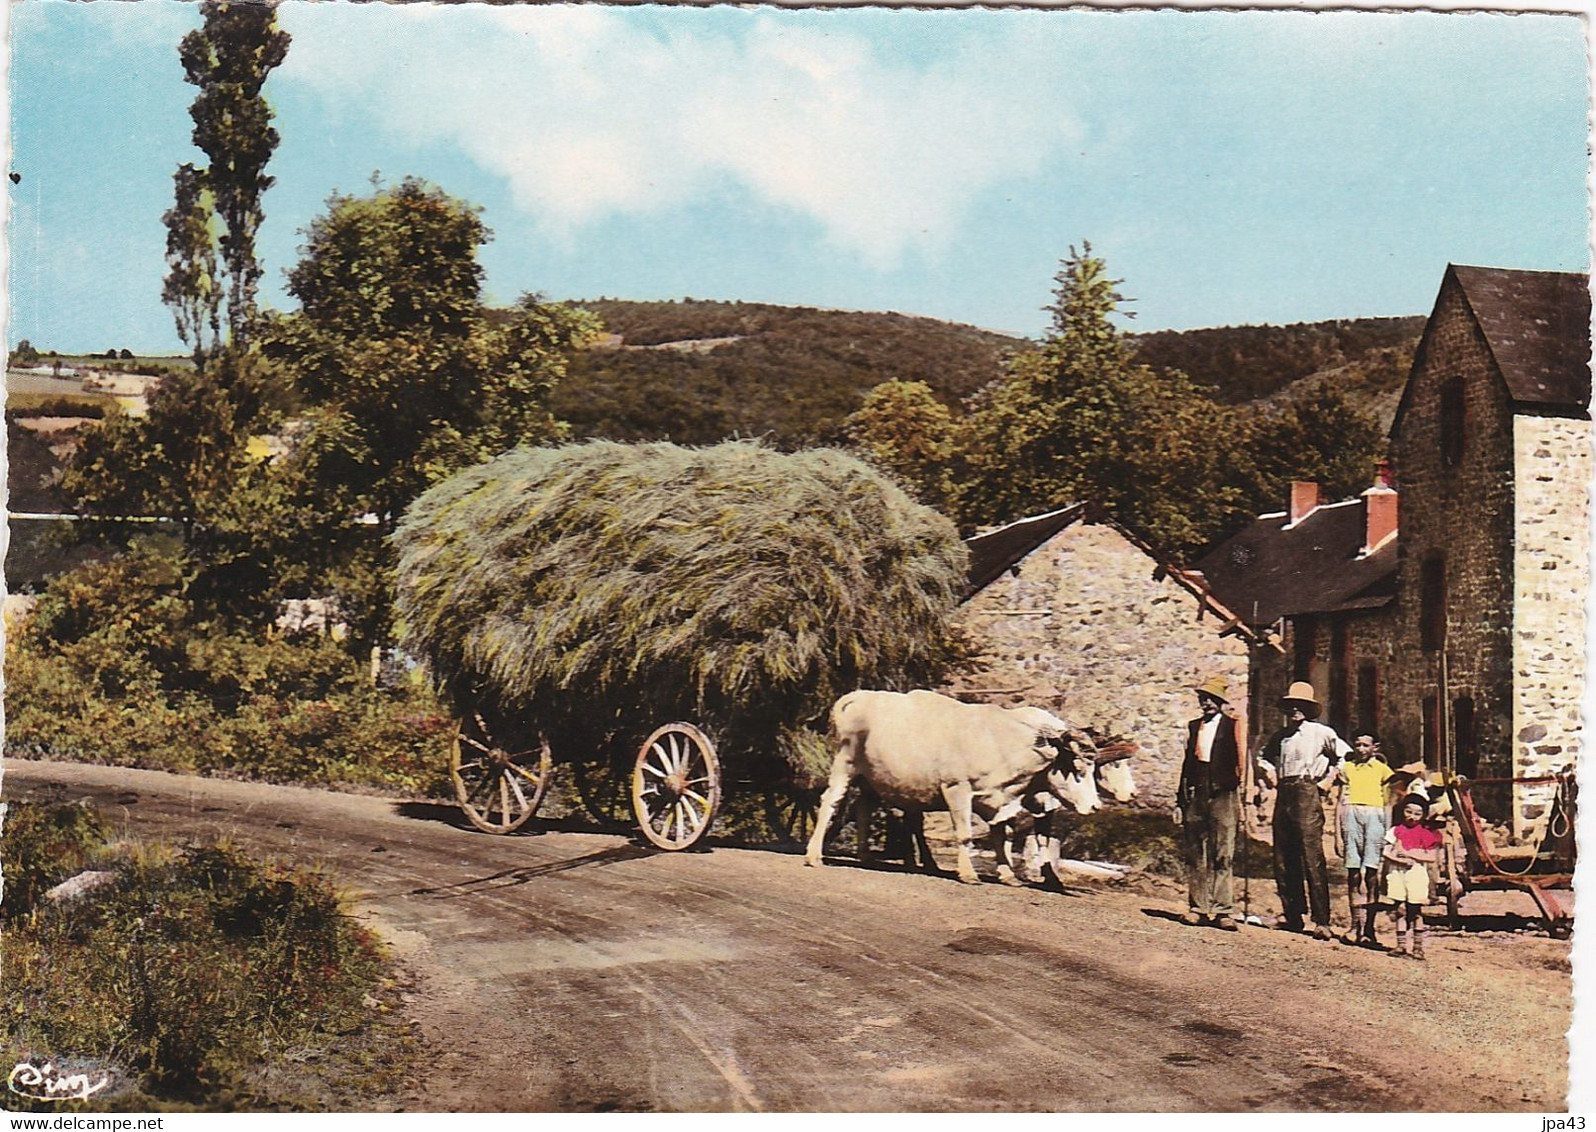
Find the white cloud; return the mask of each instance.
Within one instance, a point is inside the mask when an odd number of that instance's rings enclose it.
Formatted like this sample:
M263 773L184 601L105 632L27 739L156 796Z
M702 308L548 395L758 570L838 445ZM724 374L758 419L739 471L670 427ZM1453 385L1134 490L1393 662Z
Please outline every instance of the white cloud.
M957 236L959 222L983 190L1032 173L1082 132L1066 101L1066 84L1018 26L910 63L849 32L846 20L796 22L776 13L681 13L660 33L628 11L597 7L480 7L285 5L281 19L295 39L279 80L310 86L337 115L368 114L385 132L418 144L448 143L508 182L517 205L556 239L613 215L663 214L736 186L770 205L810 218L832 243L878 269L896 266L911 252L932 254Z

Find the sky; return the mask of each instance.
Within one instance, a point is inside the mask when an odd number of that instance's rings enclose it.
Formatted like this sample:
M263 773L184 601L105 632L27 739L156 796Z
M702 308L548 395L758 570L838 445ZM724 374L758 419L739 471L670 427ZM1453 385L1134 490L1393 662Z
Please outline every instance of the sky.
M283 285L307 226L334 192L360 194L415 174L480 207L495 237L482 251L488 301L505 304L532 290L551 298L716 298L922 314L1027 335L1041 334L1059 260L1087 240L1119 279L1140 330L1428 313L1447 262L1588 271L1585 28L1575 15L1337 12L946 10L356 5L286 1L279 17L293 44L266 86L280 135L259 245L265 305L293 309ZM188 3L24 0L10 7L11 57L8 342L64 351L183 352L160 297L173 169L197 161L176 43L200 18Z

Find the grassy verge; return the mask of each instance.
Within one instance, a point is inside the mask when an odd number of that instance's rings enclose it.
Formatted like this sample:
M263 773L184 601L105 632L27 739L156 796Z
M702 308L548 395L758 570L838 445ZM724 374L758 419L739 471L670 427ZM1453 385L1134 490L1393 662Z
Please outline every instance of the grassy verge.
M3 1092L7 1108L47 1111L216 1111L390 1108L417 1054L416 1040L388 1016L399 992L377 938L352 920L325 875L254 859L228 843L180 848L107 842L107 825L96 810L79 805L22 802L10 805L0 842L5 884L0 910L5 932L6 995L0 1005L0 1055L5 1063L77 1067L92 1078L109 1073L113 1084L87 1101L32 1103L14 1091ZM86 869L105 874L100 885L71 900L46 899L49 887Z

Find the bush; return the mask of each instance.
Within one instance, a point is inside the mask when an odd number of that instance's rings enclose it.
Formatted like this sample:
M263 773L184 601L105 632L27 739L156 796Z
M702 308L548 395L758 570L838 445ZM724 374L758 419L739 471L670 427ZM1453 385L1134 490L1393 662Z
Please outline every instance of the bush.
M31 618L7 641L7 725L5 739L7 753L183 771L220 771L277 781L390 785L411 792L446 792L450 720L428 689L410 684L391 692L371 686L368 668L329 638L313 635L294 637L198 622L184 591L186 563L172 548L148 541L107 562L88 564L50 583Z
M68 395L24 395L7 396L6 415L8 419L39 417L72 417L94 419L103 419L107 411L107 400L97 395L72 396Z
M126 852L114 862L115 881L69 904L47 906L7 933L8 993L0 1009L0 1040L14 1058L87 1059L132 1078L132 1107L179 1102L208 1107L319 1107L319 1098L262 1096L262 1069L311 1047L326 1084L338 1073L339 1037L363 1033L363 1040L380 1046L391 1073L406 1057L408 1040L375 1028L370 995L382 987L383 959L374 937L348 917L328 879L316 873L252 860L232 845L218 844L174 852L144 849ZM5 838L8 870L14 853L44 851L47 873L72 869L75 841L58 855L60 844L36 831L99 827L79 806L21 804L19 824L8 823ZM128 1108L131 1099L124 1093L98 1102Z
M46 890L87 867L104 845L104 826L97 809L84 805L39 805L20 803L7 806L0 832L0 894L0 921L13 921L33 911Z

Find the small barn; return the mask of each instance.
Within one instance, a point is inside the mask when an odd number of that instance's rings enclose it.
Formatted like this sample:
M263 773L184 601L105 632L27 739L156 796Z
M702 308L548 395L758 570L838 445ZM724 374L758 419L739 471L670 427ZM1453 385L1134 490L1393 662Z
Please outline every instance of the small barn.
M999 703L1029 703L1059 712L1076 724L1135 739L1140 748L1135 762L1139 804L1164 807L1172 802L1182 759L1186 721L1196 713L1191 687L1212 674L1226 677L1239 704L1245 694L1250 646L1269 648L1262 637L1221 603L1201 578L1183 570L1090 504L1081 503L1015 522L969 540L971 593L955 618L974 653L942 691L961 698Z

